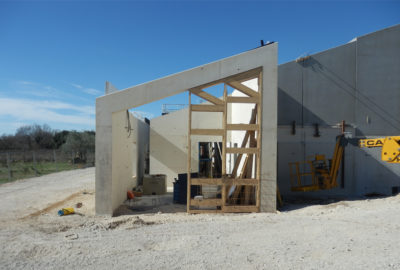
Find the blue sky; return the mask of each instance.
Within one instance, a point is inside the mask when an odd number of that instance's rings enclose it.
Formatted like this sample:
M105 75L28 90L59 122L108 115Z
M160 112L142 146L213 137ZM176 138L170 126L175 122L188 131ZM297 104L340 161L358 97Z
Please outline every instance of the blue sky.
M279 42L279 63L288 62L300 56L328 49L345 43L358 36L400 23L400 3L393 1L341 1L337 2L321 1L153 1L142 2L138 1L51 1L0 1L0 134L14 133L19 126L33 123L46 124L55 129L91 130L95 128L95 98L103 94L105 80L112 82L119 90L239 53L259 46L260 40ZM184 94L137 108L142 114L151 118L160 115L162 103L188 103Z

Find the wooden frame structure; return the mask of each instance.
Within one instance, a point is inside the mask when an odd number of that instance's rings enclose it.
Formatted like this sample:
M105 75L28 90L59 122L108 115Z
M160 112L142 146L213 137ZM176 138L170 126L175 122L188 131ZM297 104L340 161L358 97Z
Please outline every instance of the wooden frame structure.
M257 68L252 70L194 88L189 90L188 128L187 191L187 213L223 213L246 212L260 212L260 189L261 163L260 159L261 145L262 89L262 68ZM191 161L192 157L191 148L192 144L191 135L222 136L222 174L221 178L191 178ZM192 129L192 112L217 112L222 113L222 129ZM251 117L248 124L234 124L228 123L228 103L247 103L254 104ZM196 198L191 195L191 186L198 186L202 187L208 185L219 186L220 190L216 198ZM246 131L244 138L240 147L227 147L227 136L229 131ZM219 84L224 84L224 90L223 99L218 98L204 91L204 89ZM228 154L238 154L231 173L229 175L226 170L226 162ZM258 91L255 91L241 83L254 78L258 78ZM227 85L245 94L246 96L236 97L227 95ZM207 104L196 105L191 103L191 93L207 101ZM242 165L241 172L238 172L240 165Z

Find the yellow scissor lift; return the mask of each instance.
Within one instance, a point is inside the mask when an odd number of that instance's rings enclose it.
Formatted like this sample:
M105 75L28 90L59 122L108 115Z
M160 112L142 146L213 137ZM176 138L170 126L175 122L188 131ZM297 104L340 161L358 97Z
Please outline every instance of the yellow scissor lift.
M302 162L293 162L289 163L291 186L291 191L300 191L304 192L309 191L324 190L333 188L337 186L337 177L340 166L342 160L344 149L347 143L347 141L344 135L339 135L336 140L335 149L331 160L326 159L325 155L315 155L313 160L309 160ZM309 171L303 172L302 173L300 169L301 165L309 166ZM311 184L305 182L305 177L311 177Z

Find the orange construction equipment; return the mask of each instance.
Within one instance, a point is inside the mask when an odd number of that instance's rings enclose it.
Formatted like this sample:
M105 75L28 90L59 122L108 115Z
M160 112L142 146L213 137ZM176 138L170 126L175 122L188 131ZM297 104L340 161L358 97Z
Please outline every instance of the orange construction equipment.
M344 148L347 144L347 139L342 135L337 136L335 148L332 159L328 160L324 155L315 155L313 160L308 160L304 162L295 162L289 163L291 184L291 191L311 191L331 189L337 186L337 177L341 162L343 156ZM305 164L309 165L310 170L307 172L300 172L300 164ZM311 184L305 183L305 177L311 177Z

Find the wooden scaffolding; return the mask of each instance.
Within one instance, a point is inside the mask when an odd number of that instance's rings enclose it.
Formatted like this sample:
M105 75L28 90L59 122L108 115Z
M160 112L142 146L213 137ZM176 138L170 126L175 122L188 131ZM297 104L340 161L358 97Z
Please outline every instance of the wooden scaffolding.
M262 114L262 72L261 68L252 70L189 90L188 128L187 195L187 213L223 213L246 212L260 212L260 175L261 167L260 160L261 138L261 131L260 126ZM191 135L219 136L222 137L222 146L221 153L222 168L221 177L217 178L195 178L191 177L191 171L192 155L191 150L192 142ZM192 112L214 112L222 113L222 129L192 129ZM248 123L244 124L238 124L228 123L227 109L229 103L247 103L254 104L251 116ZM244 139L239 147L228 147L227 134L231 131L245 131ZM195 186L200 192L206 186L216 186L218 191L214 198L204 198L204 196L196 196L190 192ZM218 98L204 91L204 89L219 84L223 84L224 89L223 98ZM242 82L257 78L258 84L258 92L242 84ZM247 96L227 96L227 86L233 87ZM231 172L227 173L227 155L235 155L236 158L233 164L233 168ZM191 93L207 101L207 104L191 104Z

